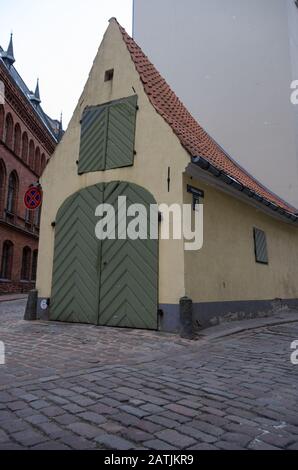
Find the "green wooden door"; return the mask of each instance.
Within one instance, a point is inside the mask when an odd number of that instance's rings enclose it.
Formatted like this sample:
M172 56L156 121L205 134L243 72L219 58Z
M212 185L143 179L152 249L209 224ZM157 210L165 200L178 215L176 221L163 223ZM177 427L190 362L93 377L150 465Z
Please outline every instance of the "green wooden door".
M82 323L89 323L109 326L148 329L157 329L158 279L158 240L150 240L150 204L155 204L154 198L145 189L131 183L121 182L113 182L106 184L100 184L81 190L66 201L57 214L51 309L51 320ZM148 210L147 239L140 240L120 239L99 241L95 235L95 227L98 220L95 216L96 207L102 203L110 204L114 207L117 221L116 232L118 236L118 196L126 196L127 206L131 204L141 204Z
M157 329L158 275L158 240L150 240L150 204L156 204L151 194L142 188L134 184L122 182L108 184L105 189L104 197L105 203L111 204L115 210L117 223L116 228L116 235L118 232L119 224L118 209L118 196L126 196L127 208L131 204L142 204L147 210L147 239L137 240L124 239L104 240L102 246L99 325L114 326L147 329ZM123 226L121 236L127 227Z
M94 230L95 222L95 210L98 205L103 202L104 188L103 183L82 190L67 199L57 214L55 234L55 245L50 316L51 320L68 322L97 324L98 318L99 291L100 279L100 257L101 243L96 239Z

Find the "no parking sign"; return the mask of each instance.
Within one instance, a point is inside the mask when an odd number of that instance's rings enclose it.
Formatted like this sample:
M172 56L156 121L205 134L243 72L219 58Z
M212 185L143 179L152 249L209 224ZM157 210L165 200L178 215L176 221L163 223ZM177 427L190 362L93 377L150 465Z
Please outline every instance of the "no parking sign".
M26 192L24 198L24 203L27 209L31 210L35 210L39 208L41 206L42 200L42 192L40 188L35 186L31 186Z

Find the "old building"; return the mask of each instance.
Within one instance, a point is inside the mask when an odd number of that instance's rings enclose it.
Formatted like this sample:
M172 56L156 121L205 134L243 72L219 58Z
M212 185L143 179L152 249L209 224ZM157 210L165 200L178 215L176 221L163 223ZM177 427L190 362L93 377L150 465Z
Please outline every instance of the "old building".
M298 216L295 209L262 185L226 154L191 115L140 48L118 23L112 19L99 49L87 82L66 132L40 179L44 193L37 278L38 301L37 310L39 317L48 315L51 320L88 323L110 326L171 330L179 330L181 298L191 298L193 318L202 326L218 321L219 316L250 314L271 311L276 304L292 305L298 298ZM148 209L151 204L187 204L193 209L192 203L198 196L204 207L204 242L201 249L186 251L184 239L144 237L138 239L122 236L126 229L118 220L118 230L121 236L105 240L96 238L97 209L100 204L109 203L119 215L118 196L126 196L127 202L141 204ZM162 230L166 220L162 218L158 221Z
M42 109L38 81L34 93L29 90L14 66L15 61L12 36L7 51L0 48L0 80L4 95L4 103L0 104L0 294L15 292L25 292L32 288L35 282L38 252L39 227L40 211L35 212L26 210L24 203L24 195L29 186L37 182L55 148L62 130L60 122L49 118Z

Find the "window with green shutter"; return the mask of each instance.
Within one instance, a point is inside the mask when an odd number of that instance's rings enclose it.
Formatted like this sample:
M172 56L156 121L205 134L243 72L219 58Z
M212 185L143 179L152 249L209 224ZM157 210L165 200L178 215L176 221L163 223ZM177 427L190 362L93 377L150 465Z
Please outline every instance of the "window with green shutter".
M258 263L265 264L269 264L268 257L267 244L265 232L259 229L255 228L254 229L254 236L255 254L256 262Z
M134 161L135 134L137 103L137 96L135 95L130 97L98 106L86 108L83 114L81 125L81 136L78 172L80 174L124 167L133 165Z

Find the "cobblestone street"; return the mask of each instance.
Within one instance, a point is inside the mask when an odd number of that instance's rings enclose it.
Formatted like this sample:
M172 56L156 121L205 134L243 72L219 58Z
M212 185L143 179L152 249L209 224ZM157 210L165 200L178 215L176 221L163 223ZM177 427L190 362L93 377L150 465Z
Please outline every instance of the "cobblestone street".
M298 412L297 401L298 367L290 363L291 342L298 339L298 322L259 328L220 338L206 337L193 342L171 335L152 332L111 329L80 325L54 324L42 322L27 323L22 320L26 300L0 303L0 339L6 346L6 365L0 366L0 449L155 449L159 450L190 449L298 449Z

